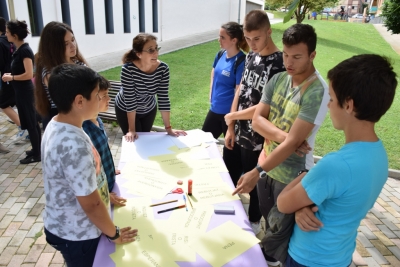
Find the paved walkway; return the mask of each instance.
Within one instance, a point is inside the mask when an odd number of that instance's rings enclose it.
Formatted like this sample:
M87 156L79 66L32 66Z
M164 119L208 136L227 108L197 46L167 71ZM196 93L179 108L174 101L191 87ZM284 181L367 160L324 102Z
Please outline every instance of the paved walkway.
M374 26L376 29L380 34L390 45L393 49L394 51L400 55L400 34L393 34L390 32L388 32L386 27L382 24L374 24Z
M8 123L5 115L0 112L0 142L10 149L9 153L0 155L0 266L24 267L45 266L60 267L64 266L62 256L46 243L42 232L43 224L42 213L45 201L41 169L41 163L25 165L19 164L19 160L25 157L24 152L30 149L29 143L13 143L12 139L17 131L16 126ZM375 205L360 224L357 241L357 247L354 254L352 266L400 266L400 181L389 178ZM116 163L118 163L121 152L121 142L122 134L119 128L114 128L110 125L106 125L109 138L109 144ZM88 59L94 69L99 70L113 67L120 64L107 61L111 58L120 58L121 54L115 53L114 57L107 54L102 57ZM162 42L164 52L170 46L172 50L180 48L179 44L187 46L194 45L194 43L188 43L183 39ZM217 34L216 30L196 37L205 39L201 42L214 39ZM242 201L246 208L248 203L248 197L243 195ZM197 39L190 36L189 40Z

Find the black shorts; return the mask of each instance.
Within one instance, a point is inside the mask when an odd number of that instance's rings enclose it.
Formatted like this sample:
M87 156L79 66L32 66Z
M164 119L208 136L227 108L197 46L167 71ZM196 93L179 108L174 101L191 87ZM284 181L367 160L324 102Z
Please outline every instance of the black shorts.
M0 97L0 108L3 109L10 107L12 107L16 105L15 98L15 93L13 88L11 84L12 83L8 84L4 82L1 82Z

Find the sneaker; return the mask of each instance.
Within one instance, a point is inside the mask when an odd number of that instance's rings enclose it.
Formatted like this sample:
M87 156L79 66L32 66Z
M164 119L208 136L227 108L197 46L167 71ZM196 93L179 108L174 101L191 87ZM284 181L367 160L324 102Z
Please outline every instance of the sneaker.
M31 155L33 156L28 156L25 158L21 160L20 161L21 164L27 164L32 163L39 162L42 160L40 159L42 158L38 157Z
M261 226L260 221L256 223L254 222L250 222L251 226L252 229L256 236L257 235L261 232Z
M9 152L10 152L10 150L0 143L0 153L5 154Z
M271 261L267 261L267 264L270 266L280 266L281 267L282 266L280 261L276 261L272 262Z
M278 266L282 267L282 266L281 262L265 254L265 252L263 248L261 248L263 254L266 261L269 266Z
M18 126L18 134L17 132L15 139L13 140L17 142L20 141L27 141L31 140L29 138L28 131L26 130L22 130L20 126Z

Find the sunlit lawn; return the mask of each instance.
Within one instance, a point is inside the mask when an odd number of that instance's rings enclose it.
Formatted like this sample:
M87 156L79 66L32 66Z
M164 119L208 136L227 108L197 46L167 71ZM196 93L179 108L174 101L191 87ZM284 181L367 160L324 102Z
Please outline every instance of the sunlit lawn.
M209 107L208 95L209 91L210 73L215 55L219 49L219 45L217 41L199 45L160 56L160 59L169 65L171 74L170 83L170 96L172 105L171 114L171 125L177 129L188 129L201 128L204 119ZM304 23L308 23L314 26L318 35L317 54L315 65L324 78L326 77L328 70L343 60L357 54L370 53L376 53L389 57L394 65L396 73L400 73L400 58L382 38L371 24L363 24L315 20L305 20ZM400 122L400 97L398 93L391 108L376 126L379 137L383 140L388 152L390 161L390 168L400 169L400 144L399 140ZM317 136L314 154L322 156L331 151L336 150L343 144L344 139L342 133L333 129L330 119L328 114ZM273 40L282 49L281 39L284 30L295 21L284 24L273 24ZM107 79L120 80L120 66L102 73ZM162 125L161 119L158 114L155 125Z

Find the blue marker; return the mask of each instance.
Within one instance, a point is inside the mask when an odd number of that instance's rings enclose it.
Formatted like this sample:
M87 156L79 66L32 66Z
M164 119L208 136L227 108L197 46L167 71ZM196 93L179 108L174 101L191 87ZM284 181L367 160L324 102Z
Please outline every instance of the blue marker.
M185 202L186 211L188 211L188 209L186 203L186 198L184 194L183 193L183 198Z

